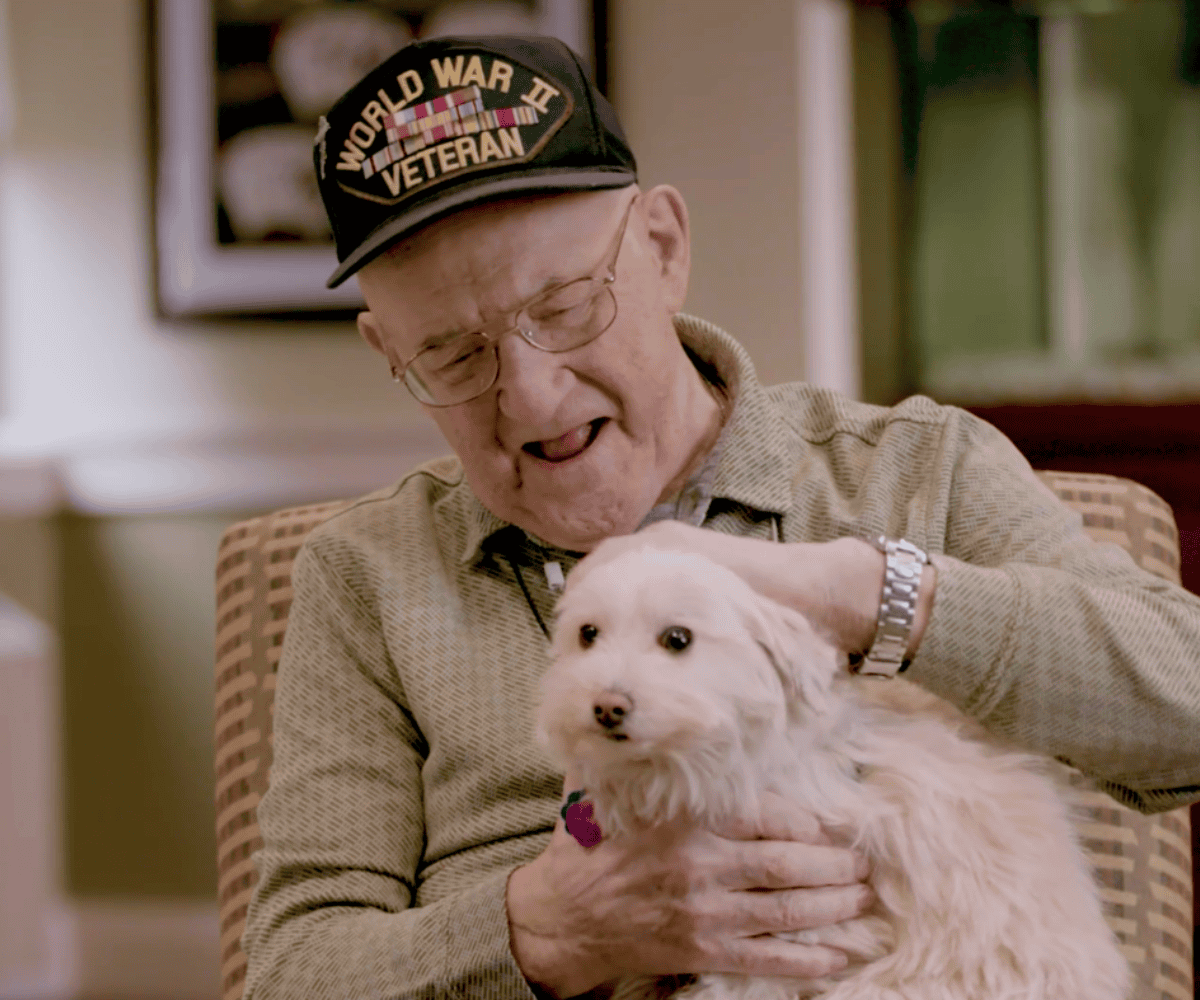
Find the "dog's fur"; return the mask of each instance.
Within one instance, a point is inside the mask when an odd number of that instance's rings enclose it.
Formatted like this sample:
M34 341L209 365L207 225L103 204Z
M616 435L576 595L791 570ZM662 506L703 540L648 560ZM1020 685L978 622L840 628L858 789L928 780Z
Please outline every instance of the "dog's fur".
M801 615L760 596L735 574L699 555L642 547L572 577L558 608L552 665L543 682L538 736L563 767L578 767L604 836L620 836L632 821L655 823L683 813L706 825L734 815L755 816L763 790L778 792L811 811L835 841L867 854L877 903L865 916L821 929L781 935L794 941L840 947L852 957L849 968L827 979L799 981L707 973L685 989L689 997L768 999L821 997L831 1000L1124 1000L1129 988L1129 969L1103 916L1094 879L1073 832L1068 790L1043 759L1002 743L946 702L905 681L855 677ZM628 738L616 741L592 712L596 698L616 690L634 706L617 730ZM622 983L621 998L661 993L663 983L643 978ZM691 630L691 645L673 652L658 640L673 625ZM590 645L579 638L585 623L597 630Z

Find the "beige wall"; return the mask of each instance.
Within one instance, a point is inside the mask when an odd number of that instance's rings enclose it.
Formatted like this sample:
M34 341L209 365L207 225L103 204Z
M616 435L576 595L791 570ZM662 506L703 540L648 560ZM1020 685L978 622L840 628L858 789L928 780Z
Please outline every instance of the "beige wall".
M400 427L422 418L345 323L174 323L155 318L150 277L152 253L143 29L141 0L19 0L11 5L13 76L18 117L0 185L0 316L3 332L4 412L0 414L0 452L89 447L98 442L206 436L251 428L302 427L334 420ZM795 73L791 1L765 0L732 26L727 4L713 2L613 0L615 95L647 183L674 182L689 200L695 237L695 265L688 308L726 326L746 343L768 382L799 377L803 369L799 331Z
M875 7L856 7L854 13L854 93L859 314L862 361L862 399L872 403L892 404L915 390L914 359L903 350L903 261L908 260L902 246L902 213L906 209L902 170L900 106L898 70L887 10Z
M689 205L693 232L693 275L686 309L722 325L749 349L762 381L769 384L801 378L804 372L799 289L800 274L797 75L793 0L758 0L742 9L717 0L611 0L613 97L638 160L642 185L669 183L680 189Z
M151 280L150 165L142 0L19 0L10 4L14 87L18 119L5 161L0 196L0 312L4 341L5 412L0 417L0 451L76 450L116 442L205 437L258 428L299 427L336 420L400 426L420 417L348 323L172 323L155 318Z

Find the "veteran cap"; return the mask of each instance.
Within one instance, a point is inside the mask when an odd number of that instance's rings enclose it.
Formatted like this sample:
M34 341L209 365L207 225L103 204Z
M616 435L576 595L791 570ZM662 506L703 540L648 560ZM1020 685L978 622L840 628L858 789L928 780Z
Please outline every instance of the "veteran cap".
M318 183L335 238L339 266L326 284L336 287L398 239L451 212L482 201L533 193L622 187L636 182L636 164L613 108L588 79L577 56L563 43L550 37L485 36L440 38L407 45L361 80L320 121L313 154Z

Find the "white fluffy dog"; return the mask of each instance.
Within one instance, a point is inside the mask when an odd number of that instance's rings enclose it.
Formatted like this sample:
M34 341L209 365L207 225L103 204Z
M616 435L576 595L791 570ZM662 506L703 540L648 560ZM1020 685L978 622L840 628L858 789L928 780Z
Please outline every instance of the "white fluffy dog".
M789 980L706 974L685 989L688 997L855 1000L1123 1000L1129 989L1129 969L1103 916L1091 870L1077 843L1064 795L1043 759L1002 744L946 702L905 681L855 677L801 615L760 596L735 574L700 555L648 548L630 551L572 578L559 605L551 668L544 679L538 736L563 767L577 766L604 836L619 836L632 820L650 824L684 813L703 823L756 812L761 791L772 790L811 810L837 843L856 848L871 860L877 904L867 915L819 930L782 935L792 940L841 948L851 956L850 967L824 980ZM620 997L655 995L655 979L622 983Z

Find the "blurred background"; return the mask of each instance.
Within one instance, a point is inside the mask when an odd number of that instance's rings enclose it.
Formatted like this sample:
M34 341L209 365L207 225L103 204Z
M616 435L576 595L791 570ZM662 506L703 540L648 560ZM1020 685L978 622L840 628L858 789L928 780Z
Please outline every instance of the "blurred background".
M281 507L367 492L447 449L438 433L355 334L353 281L340 299L323 297L332 254L308 171L314 120L347 85L411 36L531 26L563 37L582 53L623 119L645 184L677 185L691 208L695 263L687 310L719 323L746 344L765 383L805 379L881 404L918 392L974 409L1007 431L1038 467L1103 471L1137 478L1173 504L1183 540L1185 585L1200 588L1200 1L858 4L842 0L476 0L458 3L270 0L0 0L0 998L213 1000L219 993L212 759L213 564L220 533L234 521Z

